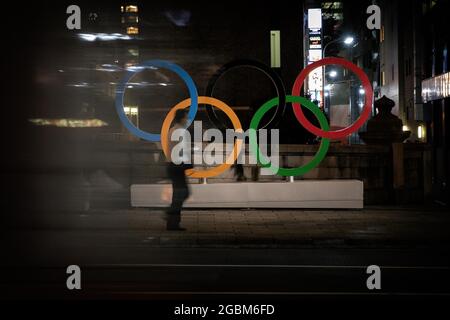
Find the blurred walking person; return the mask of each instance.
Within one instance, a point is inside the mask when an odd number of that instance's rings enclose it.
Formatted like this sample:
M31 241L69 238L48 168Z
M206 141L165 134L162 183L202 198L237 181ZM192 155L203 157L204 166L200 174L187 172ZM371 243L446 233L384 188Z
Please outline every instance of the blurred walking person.
M166 226L167 230L185 231L187 229L180 227L181 217L181 211L184 201L188 198L190 193L185 172L185 170L192 168L190 153L191 149L189 132L185 129L188 119L188 115L185 109L176 110L175 116L173 121L174 125L169 131L169 145L171 160L167 167L168 175L172 183L172 201L171 205L167 211L166 216L167 225ZM182 147L179 152L172 152L173 148L181 142L173 141L173 133L178 129L182 130L181 138L182 136Z

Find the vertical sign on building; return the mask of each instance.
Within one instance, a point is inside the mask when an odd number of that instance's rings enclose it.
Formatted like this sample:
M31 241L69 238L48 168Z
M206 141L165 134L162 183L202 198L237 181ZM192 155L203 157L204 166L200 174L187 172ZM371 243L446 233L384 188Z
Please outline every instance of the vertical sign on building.
M271 58L271 67L274 68L279 68L281 67L280 50L280 31L278 30L271 30L270 33L270 38Z
M321 59L322 57L322 10L319 8L312 8L308 10L307 20L308 18L307 29L308 44L307 49L307 64L310 64ZM322 96L323 90L323 78L322 67L314 69L309 75L306 85L306 92L310 97L311 100L317 100L322 106L323 102Z

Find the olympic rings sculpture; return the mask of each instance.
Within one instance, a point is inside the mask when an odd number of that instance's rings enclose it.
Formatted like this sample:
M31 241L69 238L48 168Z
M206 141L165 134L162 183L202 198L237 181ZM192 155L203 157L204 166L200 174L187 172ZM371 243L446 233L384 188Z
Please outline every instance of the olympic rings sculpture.
M249 60L241 60L226 65L220 69L208 84L207 93L212 94L215 83L222 73L230 69L241 65L254 67L262 71L271 78L276 87L278 96L264 103L256 112L251 120L250 125L249 141L250 149L256 156L259 165L270 168L274 173L283 176L290 176L303 175L317 166L325 157L329 147L330 139L341 139L357 131L367 120L371 113L372 107L373 91L369 79L362 69L345 59L332 57L326 57L309 65L301 71L294 82L291 95L286 95L281 79L263 64L253 62ZM329 131L329 126L325 117L317 105L305 98L299 96L304 81L310 72L317 68L326 65L340 65L352 71L360 80L365 93L365 101L361 115L354 123L345 128L334 131ZM271 166L261 153L258 146L256 134L261 120L265 113L276 106L276 115L284 114L284 102L292 103L294 113L300 124L313 134L322 138L318 151L310 162L297 168L280 168ZM230 119L235 131L243 134L241 123L232 108L222 101L209 96L198 96L197 89L193 80L186 71L174 63L163 60L148 60L139 65L140 69L149 68L163 68L175 72L186 84L189 90L190 98L183 100L171 109L165 118L160 133L150 133L137 128L126 116L123 103L125 90L127 84L137 71L128 71L116 89L115 105L119 118L125 127L134 135L142 139L153 142L161 142L162 148L166 158L170 160L168 144L168 133L175 114L176 110L189 107L187 128L195 118L198 108L198 103L216 107L224 112ZM243 138L238 138L234 144L233 151L228 157L226 162L218 166L205 170L190 169L185 172L192 178L206 178L216 176L227 170L239 155L243 142ZM312 112L319 122L321 128L314 126L304 115L301 106L305 107ZM218 120L214 113L207 109L208 115L214 124L218 125Z

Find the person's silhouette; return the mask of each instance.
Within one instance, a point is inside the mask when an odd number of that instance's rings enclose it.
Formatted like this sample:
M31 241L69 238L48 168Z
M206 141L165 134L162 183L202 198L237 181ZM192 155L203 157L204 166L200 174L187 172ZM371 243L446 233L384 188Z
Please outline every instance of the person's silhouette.
M187 229L180 227L181 215L181 210L184 202L190 194L185 173L185 170L192 168L190 162L191 156L186 153L190 152L190 141L187 130L185 128L187 120L187 113L185 109L181 109L176 111L174 119L174 126L169 131L170 162L167 167L168 175L172 183L172 201L171 205L167 211L167 230L174 230L183 231ZM179 129L180 130L184 130L181 143L185 144L179 152L172 152L173 148L179 141L173 141L172 136L174 131Z

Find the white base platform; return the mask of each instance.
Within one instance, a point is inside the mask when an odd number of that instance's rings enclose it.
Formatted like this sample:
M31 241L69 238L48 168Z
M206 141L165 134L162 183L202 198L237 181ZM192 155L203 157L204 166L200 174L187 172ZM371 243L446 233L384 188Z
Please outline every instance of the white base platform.
M363 182L358 180L307 180L291 182L261 182L190 184L191 194L183 207L196 208L363 208ZM131 207L166 207L170 205L172 189L170 184L136 184L131 186Z

